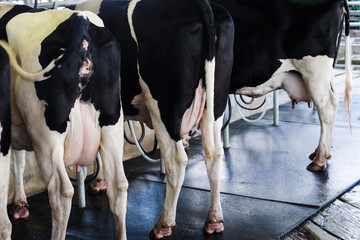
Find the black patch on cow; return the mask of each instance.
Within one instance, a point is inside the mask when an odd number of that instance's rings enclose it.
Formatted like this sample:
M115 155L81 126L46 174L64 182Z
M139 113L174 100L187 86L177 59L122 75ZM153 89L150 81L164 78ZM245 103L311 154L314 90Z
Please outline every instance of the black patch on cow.
M220 117L224 113L227 103L231 74L233 59L233 49L234 33L235 31L233 22L231 17L226 10L222 7L216 4L211 4L213 11L215 21L216 25L216 54L215 58L216 62L215 69L215 79L214 112L215 120Z
M122 61L121 62L121 79L126 79L126 81L121 80L121 97L124 115L133 116L138 114L140 111L131 104L133 97L141 93L141 89L138 82L139 78L137 71L137 46L130 33L127 16L127 8L129 1L103 1L100 7L99 17L103 20L104 24L116 38L119 43L121 50Z
M141 76L148 86L154 99L158 101L161 118L171 138L176 141L181 140L180 128L183 115L186 109L190 106L194 98L195 88L199 86L200 74L204 69L205 55L203 51L207 47L203 45L203 23L200 14L188 1L180 0L169 1L167 0L154 0L150 1L142 1L137 4L133 16L133 21L138 43L138 56ZM123 62L127 58L123 55Z
M121 1L123 0L116 1L110 0L112 1L103 1L100 6L100 11L98 15L103 21L105 25L110 31L110 32L115 33L119 25L119 23L122 19L123 17L127 18L127 14L124 11L128 5L130 1Z
M34 9L26 5L14 5L14 7L2 16L0 20L0 39L7 40L6 27L7 23L14 17L19 14L27 12L36 12L43 11L43 9Z
M234 62L230 87L233 94L236 89L246 86L253 87L261 84L268 80L281 64L277 59L301 59L305 56L312 56L325 55L335 59L337 50L336 45L338 33L341 31L342 23L342 14L343 0L331 0L317 1L310 4L307 2L274 0L270 1L266 0L214 0L214 2L224 7L231 15L235 23Z
M53 60L63 54L65 55L56 62L57 67L49 72L50 78L45 81L35 83L36 92L40 100L46 101L45 115L46 123L50 129L62 133L66 130L70 112L77 98L86 103L94 104L96 110L100 110L100 126L112 125L118 121L120 114L119 85L120 78L119 74L120 60L120 53L116 42L107 30L95 26L85 19L75 13L71 17L62 23L42 42L41 47L42 50L39 56L39 60L43 68ZM91 74L80 77L80 70L86 57L92 62ZM86 52L83 47L83 39L90 43Z
M65 54L56 64L58 67L49 72L50 77L46 81L36 82L35 85L36 92L40 100L44 100L46 102L45 117L48 127L52 130L63 133L66 129L70 111L73 106L75 101L79 94L79 69L82 64L81 60L81 53L82 41L88 29L89 22L76 14L72 14L71 17L59 25L41 44L41 52L39 56L39 62L44 69L52 60L58 58L61 54Z
M90 23L89 32L89 51L91 56L91 60L93 64L93 71L87 80L81 79L82 82L87 82L87 83L80 93L82 102L90 102L95 105L95 109L100 111L99 121L101 126L114 125L119 121L121 107L120 102L120 50L117 41L109 31L105 28L98 27Z
M3 155L7 155L9 151L10 147L10 130L11 126L10 117L10 67L8 58L7 54L4 49L0 46L0 122L2 129L1 133L0 146L0 151Z

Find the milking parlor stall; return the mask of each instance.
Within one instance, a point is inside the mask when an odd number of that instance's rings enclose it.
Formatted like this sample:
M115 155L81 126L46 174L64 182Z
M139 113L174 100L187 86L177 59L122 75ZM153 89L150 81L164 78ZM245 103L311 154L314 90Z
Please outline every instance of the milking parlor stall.
M332 0L112 0L60 1L26 0L22 1L0 1L0 99L1 141L0 172L2 184L0 194L0 239L177 239L181 240L216 239L360 239L360 80L360 1Z

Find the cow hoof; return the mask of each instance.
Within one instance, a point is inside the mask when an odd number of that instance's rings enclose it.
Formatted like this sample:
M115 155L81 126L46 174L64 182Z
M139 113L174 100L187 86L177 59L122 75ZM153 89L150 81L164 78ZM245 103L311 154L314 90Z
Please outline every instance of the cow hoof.
M207 234L220 233L224 231L223 220L221 219L217 220L207 220L203 228L204 233Z
M14 203L13 208L11 212L12 216L13 216L13 220L24 219L28 219L29 213L28 208L29 206L27 202L25 201L21 201Z
M160 237L162 238L156 238L161 236L159 236L154 233L154 229L152 229L149 235L150 240L160 240L158 239L163 240L170 238L166 236Z
M163 225L160 230L155 230L155 228L152 229L150 233L150 239L165 239L171 235L172 234L172 230L171 230L174 225L175 227L175 224L170 224L172 225Z
M106 183L104 179L97 179L93 181L89 184L88 191L88 193L94 195L101 194L106 192L107 187Z
M312 162L307 166L307 170L314 172L325 172L327 167L326 165L322 166L320 166L314 162Z

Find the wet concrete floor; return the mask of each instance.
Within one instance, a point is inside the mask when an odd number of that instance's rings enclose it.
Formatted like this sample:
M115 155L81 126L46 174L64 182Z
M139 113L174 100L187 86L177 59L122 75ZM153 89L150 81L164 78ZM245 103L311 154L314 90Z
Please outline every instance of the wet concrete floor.
M307 108L306 104L299 104L292 110L289 104L280 105L280 126L273 126L272 111L268 112L264 119L259 122L250 124L240 120L230 124L230 142L231 148L225 151L222 174L221 199L225 221L225 231L221 234L209 236L203 234L202 227L207 215L210 194L200 139L192 139L188 153L189 157L184 184L181 191L177 211L177 225L173 230L173 234L169 239L189 240L194 239L225 239L229 240L246 239L275 239L287 233L317 213L326 206L360 182L360 95L354 94L353 99L352 134L342 113L342 94L334 130L332 156L326 173L313 173L306 170L306 166L310 163L308 156L318 144L320 129L316 111ZM148 234L160 215L165 195L165 176L159 172L159 165L149 163L141 157L124 162L126 172L129 182L127 217L127 236L129 240L148 239ZM78 209L76 196L74 199L66 239L115 239L113 221L106 195L91 196L87 195L87 208ZM29 198L30 216L28 220L13 222L13 239L50 239L51 231L50 209L46 192Z

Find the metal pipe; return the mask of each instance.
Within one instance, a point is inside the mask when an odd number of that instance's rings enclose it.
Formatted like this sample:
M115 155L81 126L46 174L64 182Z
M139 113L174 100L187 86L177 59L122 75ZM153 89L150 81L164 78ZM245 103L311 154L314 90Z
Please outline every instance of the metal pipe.
M278 94L278 90L275 90L273 93L273 124L276 126L280 125L279 124L279 103Z
M222 133L223 143L223 148L228 149L230 148L229 131L229 124L227 124L227 126L223 129ZM224 115L223 122L225 123L229 120L230 116L230 111L229 104L231 104L229 100L225 110Z
M85 179L87 175L87 167L81 167L80 171L78 172L77 173L77 179L78 197L78 206L79 208L83 208L86 207L85 187Z
M134 127L133 124L131 120L128 120L130 130L133 136L135 144L137 147L142 156L148 161L152 163L160 163L161 159L153 159L147 156L145 152L142 149L138 141L135 130L134 131Z

